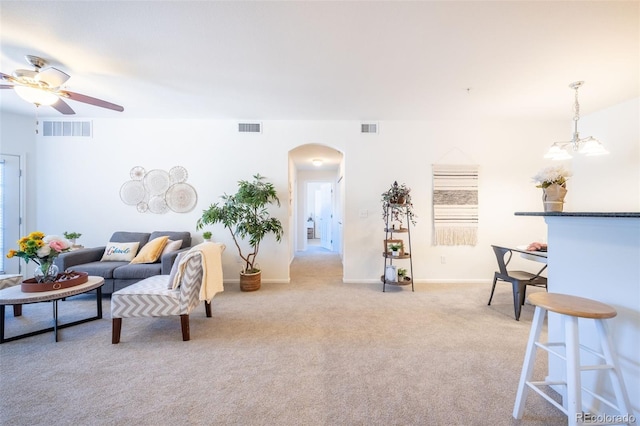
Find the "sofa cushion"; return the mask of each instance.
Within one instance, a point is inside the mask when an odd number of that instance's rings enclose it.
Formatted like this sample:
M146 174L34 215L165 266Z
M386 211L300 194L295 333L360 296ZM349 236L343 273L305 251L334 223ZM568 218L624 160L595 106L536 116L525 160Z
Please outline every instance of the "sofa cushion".
M114 232L112 236L109 241L116 242L139 242L139 246L140 248L146 244L150 239L150 233L131 232L123 231L117 231L119 232Z
M110 241L106 246L104 253L100 261L126 261L130 262L135 256L138 250L139 246L139 242L116 242Z
M113 271L113 279L136 279L141 280L152 276L161 274L161 263L150 263L148 264L128 264L119 267Z
M168 236L172 240L176 241L181 239L183 241L181 247L184 248L191 247L191 243L192 241L190 232L186 231L179 232L167 231L155 231L150 234L149 240L151 240L161 236Z
M111 314L113 318L159 316L176 315L180 315L180 292L167 289L167 275L160 275L145 279L119 290L112 295L111 302Z
M188 251L183 251L178 254L173 264L170 274L169 273L168 289L173 289L174 285L174 281L177 274L179 268L179 264L184 256Z
M161 254L169 238L168 236L162 236L153 239L143 246L135 257L131 261L132 264L145 263L153 263L157 261Z
M170 239L169 239L162 252L160 257L168 253L176 251L180 249L182 245L182 240L178 240L174 241Z
M99 276L104 278L109 279L113 278L113 274L116 269L123 266L129 265L129 262L117 261L101 262L103 261L97 261L73 266L72 269L74 271L81 272L85 272L92 276Z

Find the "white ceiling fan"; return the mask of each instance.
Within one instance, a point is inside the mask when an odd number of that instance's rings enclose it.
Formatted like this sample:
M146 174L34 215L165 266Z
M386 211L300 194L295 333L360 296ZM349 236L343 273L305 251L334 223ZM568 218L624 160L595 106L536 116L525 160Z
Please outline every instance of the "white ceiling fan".
M39 57L31 55L25 55L26 59L36 70L17 69L10 75L0 72L0 79L11 83L0 85L0 89L12 89L23 99L38 106L51 106L62 114L69 115L76 114L73 110L63 99L68 99L121 112L125 109L122 106L96 98L62 89L62 85L71 77L57 68L47 66L47 61Z

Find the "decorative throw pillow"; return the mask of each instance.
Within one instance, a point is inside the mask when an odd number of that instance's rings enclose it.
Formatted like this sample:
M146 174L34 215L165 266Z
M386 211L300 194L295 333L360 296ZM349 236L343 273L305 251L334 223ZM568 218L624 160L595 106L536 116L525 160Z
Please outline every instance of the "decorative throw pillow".
M180 249L183 241L182 239L174 241L170 239L168 239L166 244L160 256L161 257L166 254L172 252L176 251Z
M132 264L145 263L154 263L160 256L168 240L168 236L163 236L154 239L146 244L141 248L139 252L131 262Z
M179 264L184 256L187 252L188 251L183 251L185 252L180 252L176 257L169 275L168 287L169 291L173 289L173 282L178 271L179 265Z
M116 242L109 242L107 245L101 261L131 261L135 256L138 250L139 242L124 243Z

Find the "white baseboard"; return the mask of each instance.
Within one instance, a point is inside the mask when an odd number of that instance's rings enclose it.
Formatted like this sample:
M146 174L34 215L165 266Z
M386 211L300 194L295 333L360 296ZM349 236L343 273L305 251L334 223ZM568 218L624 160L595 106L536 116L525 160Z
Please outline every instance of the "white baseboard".
M414 281L414 284L474 284L491 285L493 280L487 279L418 279ZM366 279L343 279L343 283L352 284L371 284L376 283L380 284L382 283L380 279L376 280Z

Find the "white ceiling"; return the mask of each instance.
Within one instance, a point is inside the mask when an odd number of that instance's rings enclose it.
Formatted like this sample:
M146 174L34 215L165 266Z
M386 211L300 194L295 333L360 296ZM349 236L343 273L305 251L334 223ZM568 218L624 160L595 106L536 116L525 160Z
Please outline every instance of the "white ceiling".
M586 80L579 94L583 114L639 96L640 2L460 1L347 1L220 2L214 1L20 1L0 1L0 71L9 74L18 68L27 68L25 54L40 55L73 77L66 83L67 89L125 106L122 113L68 101L79 117L154 118L198 118L252 120L415 120L497 117L572 118L573 93L567 86L575 80ZM12 90L0 90L0 109L31 116L36 108L19 99ZM39 116L60 116L54 109L42 107Z

